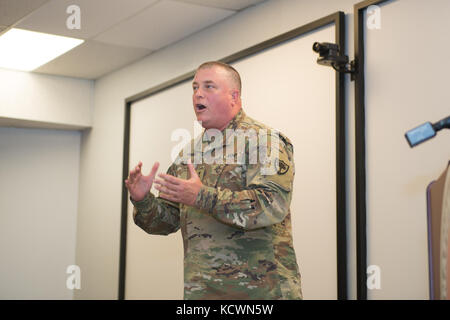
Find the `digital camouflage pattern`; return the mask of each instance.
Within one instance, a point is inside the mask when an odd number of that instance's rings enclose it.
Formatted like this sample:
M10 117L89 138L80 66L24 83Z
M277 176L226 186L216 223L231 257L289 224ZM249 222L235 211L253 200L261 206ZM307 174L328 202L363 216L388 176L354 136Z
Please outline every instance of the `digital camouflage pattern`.
M150 234L167 235L181 229L184 247L184 299L302 299L300 276L293 247L290 206L294 176L293 147L287 138L279 134L279 161L274 175L261 175L261 166L276 165L272 163L250 163L247 157L244 163L228 164L224 161L218 164L209 164L201 163L194 166L204 186L199 193L194 207L165 200L148 193L145 199L139 202L132 201L134 205L134 220L137 225ZM253 129L257 132L268 127L246 116L242 109L228 125L228 129ZM214 142L198 140L191 143L198 145L194 152L186 153L194 164L194 154L201 151L203 155L215 153ZM188 169L185 163L175 161L166 173L184 179L189 179ZM240 156L236 152L236 139L227 138L223 146L223 155L233 155L236 159ZM247 155L251 152L252 145L247 142L244 149ZM270 154L271 146L268 142L267 148ZM198 143L203 146L199 150Z

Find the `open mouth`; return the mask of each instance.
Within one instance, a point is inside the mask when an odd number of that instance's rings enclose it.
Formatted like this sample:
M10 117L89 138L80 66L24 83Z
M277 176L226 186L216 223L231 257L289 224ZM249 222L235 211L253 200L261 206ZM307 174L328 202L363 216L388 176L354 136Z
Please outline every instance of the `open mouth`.
M207 107L205 105L201 104L196 104L196 111L202 111L206 109Z

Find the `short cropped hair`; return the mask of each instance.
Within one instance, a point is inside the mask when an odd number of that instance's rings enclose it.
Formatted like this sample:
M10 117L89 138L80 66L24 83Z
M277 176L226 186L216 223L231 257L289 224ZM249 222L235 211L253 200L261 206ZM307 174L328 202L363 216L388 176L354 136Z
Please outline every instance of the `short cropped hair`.
M239 97L241 94L242 86L241 82L241 78L237 70L231 66L225 63L223 63L219 61L210 61L202 64L197 68L197 70L211 68L217 66L221 67L226 70L228 74L229 74L231 79L239 90Z

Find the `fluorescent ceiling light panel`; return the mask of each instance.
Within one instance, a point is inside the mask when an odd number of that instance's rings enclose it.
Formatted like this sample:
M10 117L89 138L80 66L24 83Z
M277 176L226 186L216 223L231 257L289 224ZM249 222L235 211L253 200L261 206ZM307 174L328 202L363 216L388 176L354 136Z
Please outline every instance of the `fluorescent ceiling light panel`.
M84 42L84 40L49 34L13 28L0 36L0 68L14 69L24 71L31 71L52 60L79 45Z

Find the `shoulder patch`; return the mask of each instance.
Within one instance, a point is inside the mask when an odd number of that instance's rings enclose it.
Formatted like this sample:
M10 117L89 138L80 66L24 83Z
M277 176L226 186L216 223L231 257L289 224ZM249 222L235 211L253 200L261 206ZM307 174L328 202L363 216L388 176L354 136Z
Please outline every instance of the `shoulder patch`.
M283 175L287 173L289 169L289 165L282 160L280 158L277 164L277 174L279 175Z

